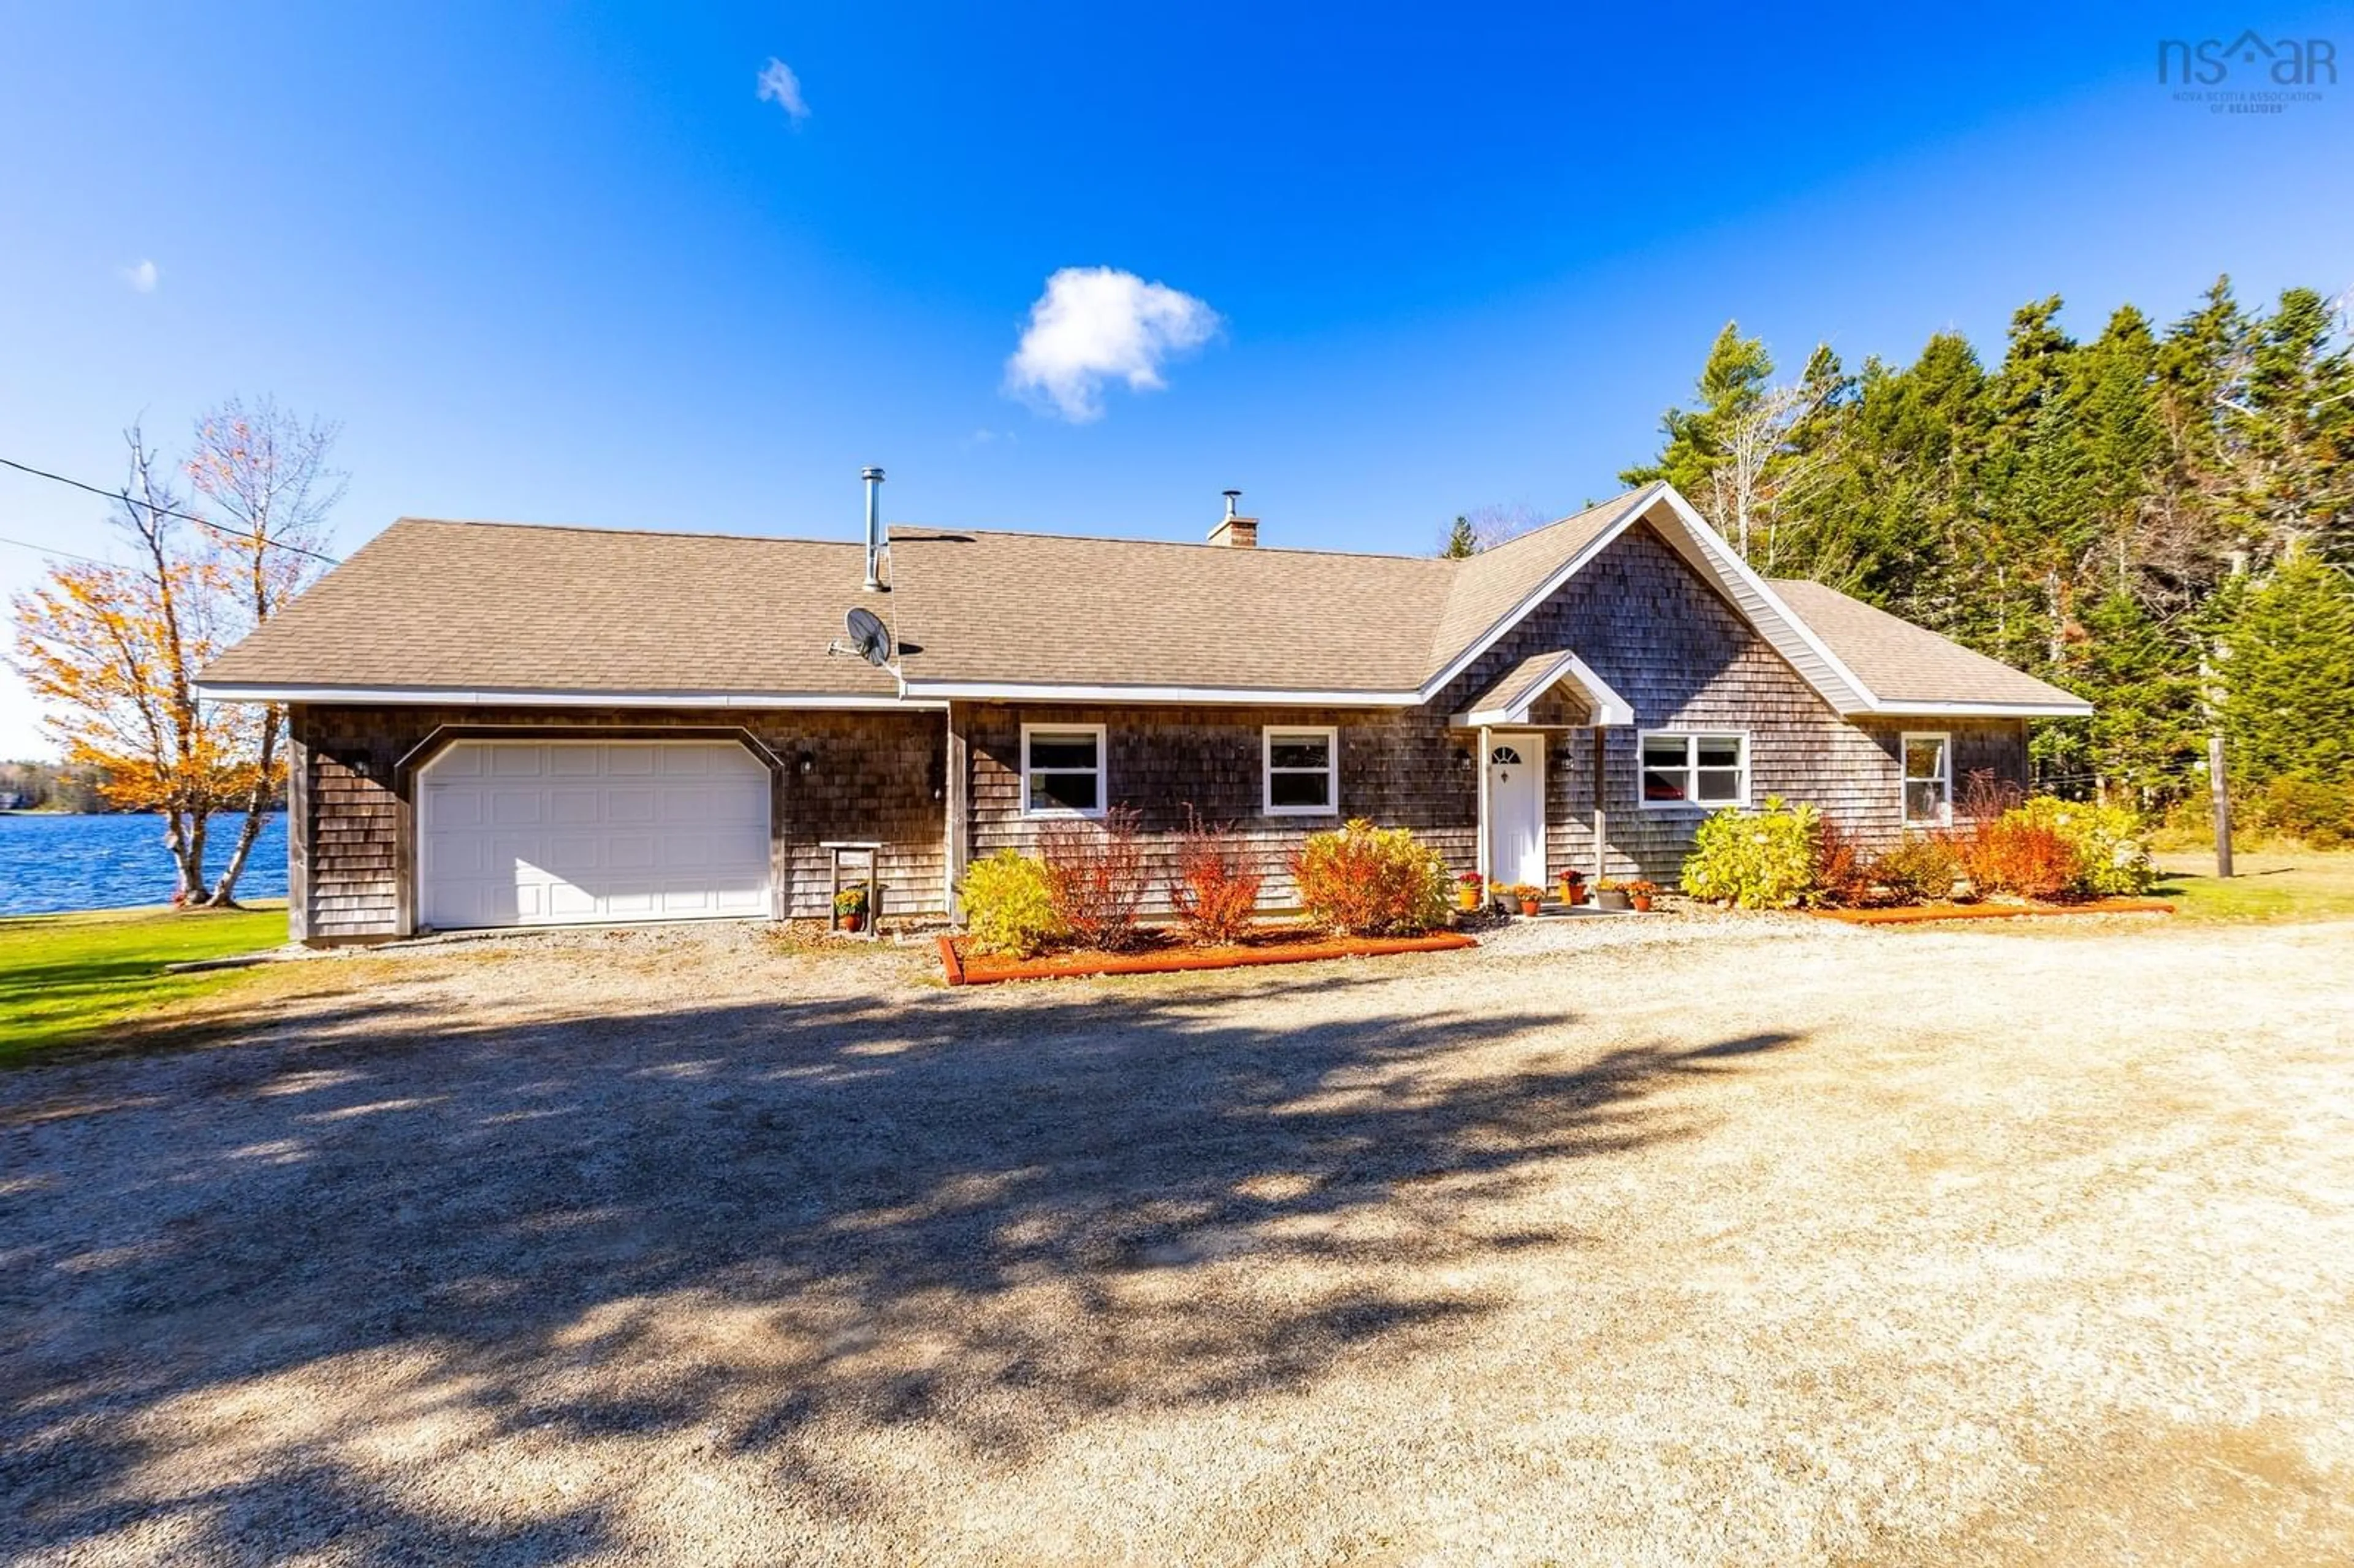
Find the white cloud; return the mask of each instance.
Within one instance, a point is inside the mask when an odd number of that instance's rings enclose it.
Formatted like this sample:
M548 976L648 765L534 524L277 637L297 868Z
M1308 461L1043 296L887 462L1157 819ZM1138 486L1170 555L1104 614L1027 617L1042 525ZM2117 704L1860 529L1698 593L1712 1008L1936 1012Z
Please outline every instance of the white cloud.
M1161 370L1167 359L1206 343L1223 325L1219 315L1204 301L1124 270L1101 267L1060 269L1047 280L1044 294L1032 305L1029 323L1005 369L1005 390L1075 423L1091 421L1104 414L1100 393L1107 379L1120 378L1135 392L1164 387Z
M796 124L809 117L811 111L804 98L801 82L795 73L780 59L771 57L758 78L758 98L762 101L774 101L780 105Z
M153 260L143 260L134 265L119 269L120 275L134 291L142 293L154 292L160 279L160 270Z

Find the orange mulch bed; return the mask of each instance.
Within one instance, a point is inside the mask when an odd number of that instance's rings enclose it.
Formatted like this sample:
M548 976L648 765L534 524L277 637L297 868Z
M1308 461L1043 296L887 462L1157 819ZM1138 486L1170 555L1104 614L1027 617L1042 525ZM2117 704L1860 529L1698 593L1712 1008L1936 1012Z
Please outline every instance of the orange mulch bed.
M2114 897L2064 905L2033 904L1935 905L1882 908L1825 909L1811 911L1819 917L1857 925L1896 925L1947 921L2084 915L2141 914L2173 914L2175 906L2160 899Z
M1018 959L991 955L968 955L963 938L942 936L938 939L949 985L984 984L1020 980L1188 971L1466 948L1479 946L1471 937L1456 930L1402 938L1346 938L1303 930L1276 930L1254 934L1237 945L1203 948L1182 946L1165 933L1146 933L1147 948L1122 953L1083 951Z

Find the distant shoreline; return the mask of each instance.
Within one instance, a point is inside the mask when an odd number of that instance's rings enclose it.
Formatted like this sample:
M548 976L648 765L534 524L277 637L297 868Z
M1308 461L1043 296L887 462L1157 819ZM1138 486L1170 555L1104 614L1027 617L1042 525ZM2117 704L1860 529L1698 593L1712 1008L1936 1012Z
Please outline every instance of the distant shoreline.
M36 807L0 809L0 816L23 817L138 818L162 816L160 812L134 811L77 811ZM215 812L210 820L217 821L225 819L241 819L245 813L242 808ZM264 816L283 814L285 808L281 805L274 805L264 811Z

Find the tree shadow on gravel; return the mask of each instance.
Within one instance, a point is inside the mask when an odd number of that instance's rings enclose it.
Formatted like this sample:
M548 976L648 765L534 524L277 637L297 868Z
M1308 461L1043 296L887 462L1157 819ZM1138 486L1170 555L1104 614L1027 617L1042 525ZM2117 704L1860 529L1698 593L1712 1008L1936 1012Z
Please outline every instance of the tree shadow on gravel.
M987 999L933 992L474 1023L388 1000L338 1000L326 1043L212 1052L0 1081L0 1553L94 1542L139 1517L164 1518L222 1557L334 1547L361 1562L467 1557L552 1563L616 1547L607 1499L552 1502L494 1528L404 1505L342 1454L354 1427L438 1422L481 1446L667 1433L768 1463L804 1507L850 1515L889 1507L838 1445L843 1434L917 1423L963 1451L1013 1457L1095 1416L1306 1387L1343 1361L1414 1355L1501 1302L1448 1278L1511 1250L1576 1244L1571 1228L1498 1218L1498 1208L1576 1161L1699 1131L1657 1097L1672 1083L1748 1070L1789 1037L1759 1035L1687 1050L1578 1048L1575 1018L1493 1011L1413 1017L1370 1012L1376 980L1318 975L1241 990L1053 987ZM170 1451L164 1406L336 1359L375 1380L364 1417L343 1414L204 1486L161 1498L136 1473ZM1278 1002L1307 1022L1278 1028L1253 1022Z

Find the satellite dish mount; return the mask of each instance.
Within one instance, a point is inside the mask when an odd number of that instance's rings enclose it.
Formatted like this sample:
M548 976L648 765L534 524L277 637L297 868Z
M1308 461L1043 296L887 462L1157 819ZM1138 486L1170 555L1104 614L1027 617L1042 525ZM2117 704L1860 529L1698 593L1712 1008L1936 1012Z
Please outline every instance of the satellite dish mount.
M854 654L879 668L887 668L892 655L892 641L888 630L879 616L862 607L854 607L847 611L845 618L845 636L829 641L827 651L830 655Z

